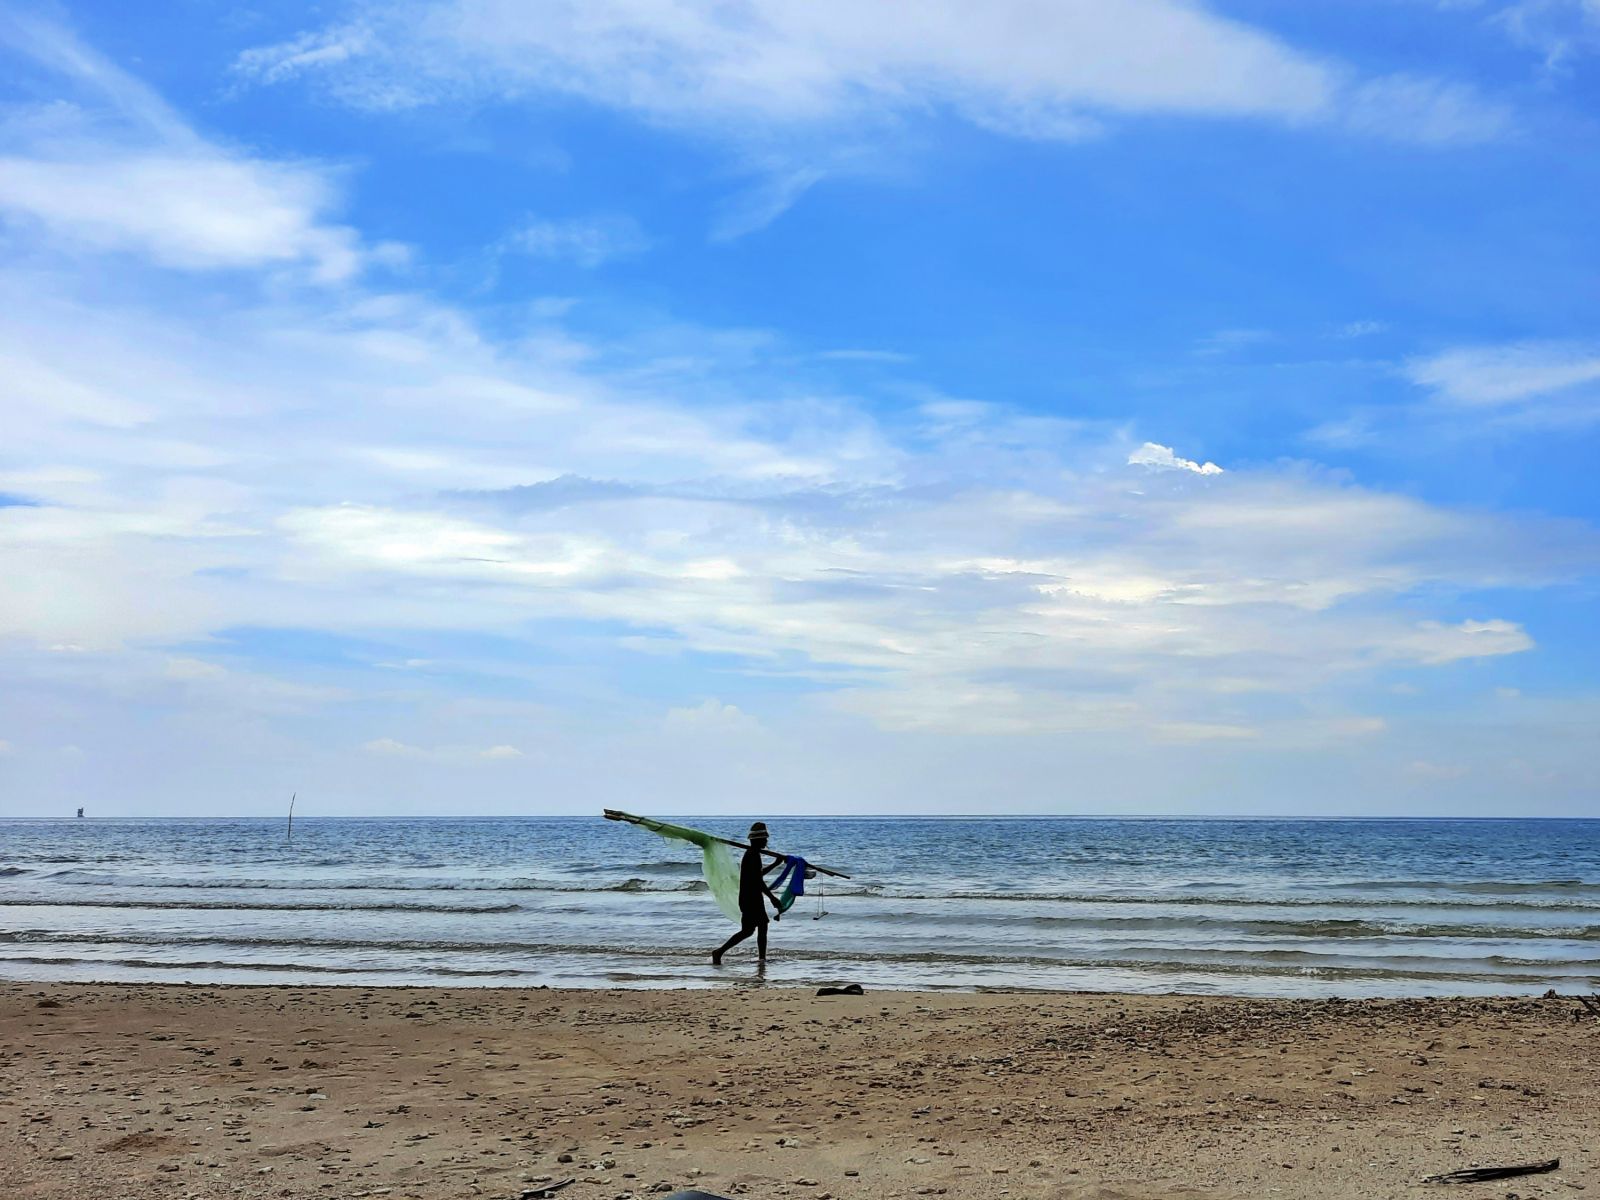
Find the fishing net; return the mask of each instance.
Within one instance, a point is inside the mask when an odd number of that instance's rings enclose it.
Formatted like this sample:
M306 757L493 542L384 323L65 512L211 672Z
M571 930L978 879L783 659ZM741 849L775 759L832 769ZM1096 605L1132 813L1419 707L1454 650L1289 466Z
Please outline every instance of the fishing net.
M743 924L739 903L740 881L740 865L727 845L709 838L696 842L702 850L702 874L719 908L726 917L737 924Z
M740 882L740 862L729 845L708 834L692 829L646 818L634 818L634 823L664 838L687 843L700 849L702 858L702 875L719 908L727 918L737 924L744 924L739 904ZM788 858L784 869L772 886L779 899L779 912L787 912L797 897L804 894L805 863L797 858Z

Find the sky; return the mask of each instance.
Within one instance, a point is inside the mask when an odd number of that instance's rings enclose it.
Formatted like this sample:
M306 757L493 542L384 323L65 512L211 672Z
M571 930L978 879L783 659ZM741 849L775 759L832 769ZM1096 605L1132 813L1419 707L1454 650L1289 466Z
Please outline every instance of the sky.
M919 0L395 0L0 1L0 815L196 815L297 814L850 813L1600 815L1600 220L1600 0Z

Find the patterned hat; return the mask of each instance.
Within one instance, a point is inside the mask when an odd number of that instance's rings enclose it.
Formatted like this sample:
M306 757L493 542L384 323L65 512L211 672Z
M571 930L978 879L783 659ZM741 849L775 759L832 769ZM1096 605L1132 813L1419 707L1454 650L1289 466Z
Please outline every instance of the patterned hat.
M748 836L753 839L759 837L764 838L768 836L768 830L766 824L761 821L755 821L750 828Z

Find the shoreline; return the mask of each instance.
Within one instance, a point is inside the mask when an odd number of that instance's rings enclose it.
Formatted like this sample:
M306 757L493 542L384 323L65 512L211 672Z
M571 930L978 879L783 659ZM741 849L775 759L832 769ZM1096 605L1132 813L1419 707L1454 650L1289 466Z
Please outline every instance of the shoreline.
M509 1197L570 1176L569 1200L609 1200L691 1185L719 1194L841 1200L927 1195L1127 1200L1416 1195L1423 1176L1475 1165L1562 1159L1559 1172L1510 1180L1468 1195L1563 1196L1600 1182L1600 1148L1592 1149L1592 1114L1600 1105L1600 1025L1570 998L1299 1000L1071 992L880 992L825 998L792 988L588 989L5 982L0 990L0 1190L25 1200L103 1194L125 1197Z
M1512 976L1455 971L1433 975L1352 967L1303 968L1167 962L978 958L933 954L857 956L841 951L778 950L763 972L748 955L714 968L703 950L642 951L631 947L534 946L529 956L516 956L516 946L472 946L485 955L481 967L387 967L280 962L173 962L154 957L130 960L15 953L23 944L12 943L0 964L0 986L378 989L448 989L489 992L552 990L578 993L612 991L713 993L722 989L798 991L853 982L880 993L1075 995L1109 995L1299 1001L1441 999L1533 999L1553 990L1569 995L1590 990L1599 976L1533 969ZM509 956L516 964L488 965Z
M723 993L811 996L818 987L840 986L857 980L821 976L766 979L743 963L718 969L727 973L703 978L602 979L593 983L537 983L484 973L507 982L484 982L459 976L447 982L436 977L415 982L398 982L352 970L357 980L335 978L245 979L116 978L72 979L0 976L0 992L29 988L163 990L188 991L448 992L468 995L489 994L550 993L577 996L605 993L655 995L682 993L701 996ZM1015 983L958 983L911 986L864 984L869 993L881 996L968 997L1027 997L1042 1000L1065 997L1301 1004L1388 1004L1404 1002L1518 1002L1547 999L1553 990L1557 999L1574 1003L1580 990L1562 986L1571 980L1546 980L1514 990L1367 993L1350 987L1361 980L1324 979L1331 994L1205 990L1153 985L1142 989L1105 987L1061 987ZM261 975L292 974L292 970L261 969ZM257 969L229 968L231 974L252 974ZM1491 987L1489 980L1462 980ZM1241 974L1241 980L1259 977Z

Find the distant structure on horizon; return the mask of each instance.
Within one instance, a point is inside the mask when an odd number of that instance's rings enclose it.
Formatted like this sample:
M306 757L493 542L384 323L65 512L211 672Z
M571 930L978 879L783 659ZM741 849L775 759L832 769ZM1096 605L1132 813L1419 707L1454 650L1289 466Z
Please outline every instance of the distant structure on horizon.
M81 806L76 809L76 817L79 819L83 819L85 814L85 808Z

